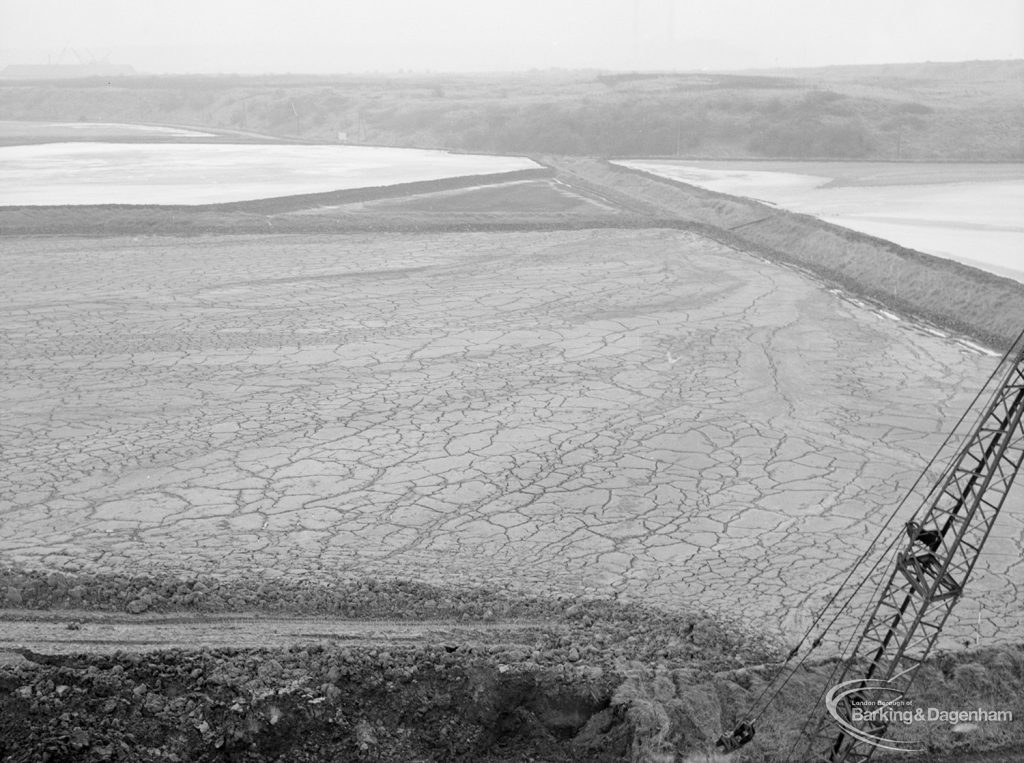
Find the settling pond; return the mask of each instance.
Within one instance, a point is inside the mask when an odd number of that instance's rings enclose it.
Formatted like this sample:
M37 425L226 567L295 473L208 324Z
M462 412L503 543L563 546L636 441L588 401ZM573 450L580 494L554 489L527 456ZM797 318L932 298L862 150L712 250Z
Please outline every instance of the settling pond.
M536 163L522 157L453 154L444 151L339 145L214 144L69 142L0 147L0 205L166 204L195 205L287 196L538 168Z
M715 161L631 160L618 163L717 192L753 198L792 211L804 213L923 252L956 260L1024 283L1024 164L989 164Z

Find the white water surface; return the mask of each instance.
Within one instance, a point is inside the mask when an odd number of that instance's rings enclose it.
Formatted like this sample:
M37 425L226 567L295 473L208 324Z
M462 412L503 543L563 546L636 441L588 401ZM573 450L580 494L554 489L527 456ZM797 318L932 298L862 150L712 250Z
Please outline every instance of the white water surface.
M538 168L538 164L522 157L452 154L445 151L334 145L214 144L69 142L0 147L0 205L167 204L194 205L277 197Z
M803 213L916 250L957 261L1024 283L1024 164L859 163L837 162L706 162L633 160L618 163L717 192L753 198L788 210Z

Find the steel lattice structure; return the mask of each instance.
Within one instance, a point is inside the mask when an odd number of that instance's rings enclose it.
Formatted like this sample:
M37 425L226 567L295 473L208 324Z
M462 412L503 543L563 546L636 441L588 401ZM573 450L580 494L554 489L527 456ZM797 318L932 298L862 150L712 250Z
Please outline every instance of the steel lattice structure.
M996 389L977 422L926 501L920 522L907 523L907 540L893 562L887 582L836 684L847 684L846 694L833 707L849 728L838 727L828 715L823 715L809 741L811 745L802 759L816 763L860 763L868 760L876 748L871 739L885 736L888 724L881 720L858 719L852 710L862 691L870 691L884 685L888 700L898 700L906 695L922 662L927 658L965 586L1024 459L1024 333L1006 356Z

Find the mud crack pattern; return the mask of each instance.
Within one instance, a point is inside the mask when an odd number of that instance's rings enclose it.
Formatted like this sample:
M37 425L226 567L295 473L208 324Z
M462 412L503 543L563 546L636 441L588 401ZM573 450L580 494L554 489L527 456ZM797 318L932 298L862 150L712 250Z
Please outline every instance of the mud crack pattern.
M440 584L496 584L538 593L607 595L671 609L701 606L734 614L760 627L796 633L839 581L994 365L994 359L863 309L794 273L685 232L597 230L547 233L83 240L7 239L2 256L2 460L0 464L0 555L11 564L122 573L164 569L260 580L398 577ZM1018 489L983 558L950 637L961 641L1019 637L1022 523Z

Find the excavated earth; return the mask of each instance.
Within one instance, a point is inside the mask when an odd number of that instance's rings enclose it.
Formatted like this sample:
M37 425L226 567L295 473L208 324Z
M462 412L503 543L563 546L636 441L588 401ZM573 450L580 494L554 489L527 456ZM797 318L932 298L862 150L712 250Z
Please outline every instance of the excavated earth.
M558 760L621 761L628 756L631 742L623 711L609 706L614 677L577 671L556 674L531 668L497 666L486 656L454 655L442 647L382 650L358 650L312 646L285 651L247 650L179 650L75 659L38 667L5 669L1 675L0 758L12 761L177 761L472 760L495 761Z
M607 601L529 598L494 590L452 591L396 581L371 581L326 592L285 585L274 612L210 613L220 595L211 580L71 577L6 570L3 579L28 594L20 609L3 610L0 623L0 758L6 761L537 761L692 761L713 759L714 739L735 726L772 685L780 692L759 721L757 739L736 759L747 761L794 761L816 698L834 681L835 661L812 661L789 673L777 645L737 634L710 616L685 616ZM1003 710L1024 718L1024 648L1004 647L937 655L919 674L914 695L921 707ZM967 726L936 722L915 724L912 736L929 761L946 752L945 763L992 763L1017 759L1011 751L1024 744L1019 722ZM258 590L235 584L222 591L239 600L261 596ZM148 599L154 609L136 614L116 609ZM431 602L429 617L417 602Z
M71 575L11 570L0 572L0 583L20 592L20 608L2 610L0 620L0 759L15 761L129 760L376 761L456 760L514 761L627 760L635 747L630 699L615 697L629 672L654 663L696 666L709 673L767 659L773 648L754 637L738 637L711 617L673 615L636 605L521 596L503 590L473 589L460 592L407 582L371 580L331 587L310 587L284 581L274 587L197 577L167 578ZM224 614L224 609L247 603L250 611ZM709 730L693 741L707 742Z

